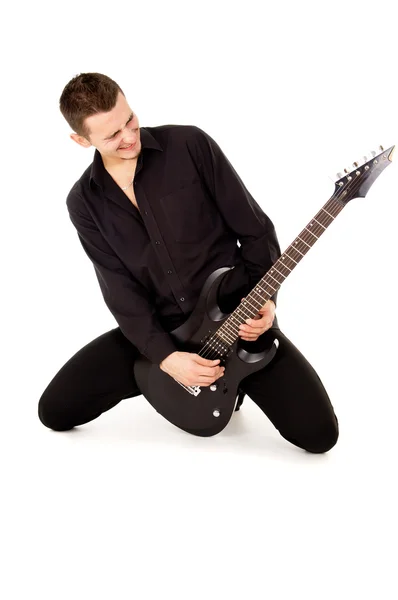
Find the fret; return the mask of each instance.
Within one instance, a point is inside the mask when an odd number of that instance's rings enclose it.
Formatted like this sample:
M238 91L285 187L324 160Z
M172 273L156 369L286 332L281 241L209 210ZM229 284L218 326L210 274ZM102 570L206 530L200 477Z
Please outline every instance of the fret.
M218 335L223 341L228 343L229 341L230 340L224 339L223 334L222 330L221 332L221 327L218 331L219 332L215 335Z
M298 264L292 257L288 256L288 258L297 264ZM286 255L286 252L283 256L282 254L281 260L285 260L284 259Z
M319 239L318 236L317 236L311 231L307 228L305 229L313 236L317 239Z
M287 276L283 275L274 265L273 269L277 271L280 275L285 278Z
M271 276L273 280L274 279L277 283L280 283L278 280L269 273L268 275L270 278Z
M311 246L304 241L299 235L298 238L299 239L309 247L307 248L311 248Z
M262 291L266 293L267 291L268 290L264 289L258 282L257 287L260 287Z
M229 331L228 332L228 327L226 323L223 326L222 331L220 335L225 336L225 341L230 344L234 342L234 334L231 335Z
M297 247L295 247L291 246L289 249L291 252L292 250L298 252L301 256L305 256L304 254L297 249ZM289 258L291 257L288 254ZM294 243L297 244L297 242ZM287 252L286 253L287 255Z
M322 225L324 224L321 224L314 216L314 219L313 220L317 222L323 229L327 229Z
M269 294L272 295L272 291L271 293L265 288L266 289L261 288L265 294ZM265 281L265 275L263 279L264 280L262 280L264 284L272 288L273 289L271 285Z
M267 290L262 286L258 283L257 284L253 289L257 294L261 296L261 292L266 293Z
M250 293L255 294L261 298L262 298L261 294L256 290L254 290Z
M278 289L276 288L274 288L268 281L267 284L267 285L272 288L272 289L274 292Z
M274 264L278 264L278 266L282 268L286 268L289 272L285 277L291 272L292 272L293 269L290 269L286 264L286 263L279 262L282 260L280 259L278 259L277 263Z
M246 297L246 299L247 303L251 305L252 306L254 306L255 310L258 310L258 308L249 302L249 299L251 299L250 294Z
M241 312L243 313L245 318L247 318L251 315L249 313L245 313L242 307L243 305L243 303L241 303L241 304L236 310L238 314ZM243 321L240 322L243 323Z
M322 210L328 214L332 219L334 219L333 215L332 215L327 211L325 211L327 210L323 208L320 210Z

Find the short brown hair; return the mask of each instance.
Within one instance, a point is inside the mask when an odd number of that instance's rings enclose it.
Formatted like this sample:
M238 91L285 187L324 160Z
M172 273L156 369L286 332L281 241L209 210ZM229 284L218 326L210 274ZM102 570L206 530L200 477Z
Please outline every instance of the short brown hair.
M69 81L63 90L59 100L61 113L73 131L89 140L91 132L85 121L86 118L97 113L110 111L116 104L117 98L119 91L124 95L123 91L117 83L109 77L103 74L94 72L95 73L81 73Z

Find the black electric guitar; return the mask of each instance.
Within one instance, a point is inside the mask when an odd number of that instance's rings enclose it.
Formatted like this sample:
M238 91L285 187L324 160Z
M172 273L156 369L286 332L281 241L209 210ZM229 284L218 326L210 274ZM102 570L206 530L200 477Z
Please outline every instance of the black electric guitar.
M261 369L271 361L277 351L278 342L276 338L269 348L261 352L251 353L239 346L239 327L249 318L254 318L260 309L279 288L287 277L351 199L365 196L375 180L390 163L395 145L385 151L380 145L380 153L372 152L372 157L361 164L353 162L354 170L338 174L333 195L306 226L292 243L233 312L229 314L222 313L217 303L217 293L222 279L231 267L222 267L213 272L205 282L196 306L187 321L170 333L180 351L193 352L207 359L220 359L220 364L225 366L225 375L210 386L186 386L171 377L142 355L134 363L134 371L137 383L143 394L152 406L171 423L185 431L200 436L216 435L226 427L235 409L239 396L239 385L242 379Z

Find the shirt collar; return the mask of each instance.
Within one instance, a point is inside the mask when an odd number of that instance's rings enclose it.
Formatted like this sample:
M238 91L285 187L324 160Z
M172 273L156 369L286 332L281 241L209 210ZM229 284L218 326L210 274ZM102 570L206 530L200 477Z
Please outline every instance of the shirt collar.
M103 177L105 169L102 158L100 153L97 148L95 151L93 160L90 172L89 182L91 187L93 181L101 187L104 188L104 182ZM143 149L153 149L163 151L163 149L157 140L153 136L146 128L140 127L141 153Z

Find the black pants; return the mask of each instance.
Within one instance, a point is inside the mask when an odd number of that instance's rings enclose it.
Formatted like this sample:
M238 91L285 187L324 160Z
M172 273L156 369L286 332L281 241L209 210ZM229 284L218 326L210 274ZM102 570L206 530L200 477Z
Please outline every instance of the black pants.
M334 446L338 438L338 422L328 396L317 374L307 360L278 328L272 328L261 337L278 338L279 346L276 355L269 365L242 380L240 387L261 409L285 439L295 445L308 451L317 453L326 452ZM91 421L123 400L141 394L134 377L133 364L139 353L117 327L99 336L86 345L70 358L50 382L40 398L38 412L41 422L51 429L62 431Z

